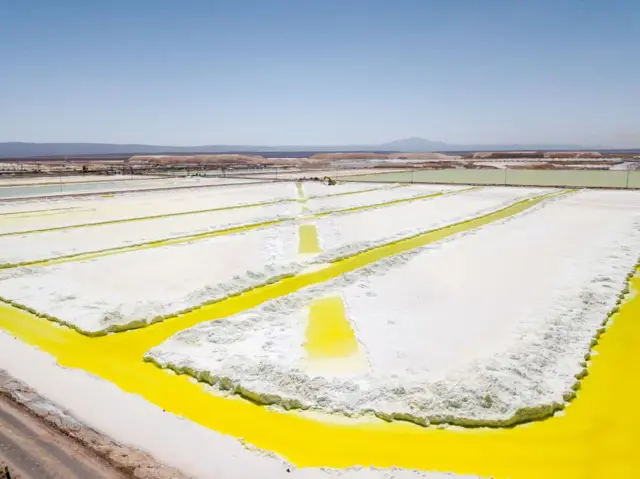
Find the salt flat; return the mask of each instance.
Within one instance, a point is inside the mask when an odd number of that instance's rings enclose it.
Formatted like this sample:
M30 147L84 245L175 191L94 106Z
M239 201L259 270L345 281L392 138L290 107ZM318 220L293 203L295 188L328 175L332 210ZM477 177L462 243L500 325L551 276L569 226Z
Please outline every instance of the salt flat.
M0 204L0 234L4 234L39 229L53 228L120 220L141 217L180 213L205 209L224 208L268 202L297 199L297 193L294 183L269 183L264 184L229 186L189 190L134 193L127 193L110 198L90 197L72 199L32 200L27 202Z
M190 235L196 235L236 227L295 217L300 209L297 203L286 202L257 207L225 210L180 216L163 217L146 221L109 224L85 228L78 228L45 232L37 234L19 234L8 236L0 236L0 265L37 261L64 256L93 252Z
M78 183L38 184L22 186L0 186L0 198L20 198L27 199L43 196L50 197L62 197L77 194L96 194L132 190L151 190L206 186L217 186L234 183L248 183L256 180L246 180L215 178L172 178L148 180L110 181Z
M0 237L0 264L15 264L127 246L177 237L204 233L234 227L288 218L295 218L301 211L296 202L284 202L252 208L226 210L154 219L146 221L109 224L92 227L52 231L35 234L26 233ZM436 193L447 188L432 186L419 186L370 191L359 194L358 206ZM179 197L153 202L155 196L142 202L133 202L125 209L127 213L136 216L149 211L147 207L156 205L156 211L167 211L164 206L177 208L176 201ZM91 215L95 223L101 216L95 211L68 211L52 212L54 224L60 224L64 221L79 221L78 215ZM349 196L312 200L320 202L326 200L328 204L320 206L320 210L348 208L351 200ZM221 194L196 194L191 200L183 202L185 206L208 206L212 200L219 201ZM267 190L290 193L292 186L288 184L268 185ZM27 216L30 223L41 227L43 217L37 214ZM241 192L264 191L263 187L242 188ZM238 192L231 190L222 197L231 198ZM50 225L49 218L44 216L45 223Z
M552 189L493 187L462 192L455 194L415 201L357 212L338 214L322 218L316 221L321 246L325 253L319 260L328 259L366 249L388 242L462 221L498 210L518 201L552 192Z
M350 193L360 192L378 189L380 185L370 184L344 183L339 183L330 186L317 182L312 181L308 182L303 182L302 185L307 198L317 197L321 197L330 195Z
M27 185L55 184L104 182L127 181L134 181L154 179L164 179L163 177L157 176L105 175L97 175L93 174L81 175L52 175L46 176L32 177L26 176L4 177L0 178L0 187L6 186Z
M241 291L296 271L295 259L297 247L296 226L290 225L216 237L210 239L82 261L45 267L22 267L0 271L0 297L31 308L85 332L93 333L131 324L143 324Z
M337 221L350 234L337 237L322 238L324 253L319 256L298 256L298 228L293 224L282 224L266 228L147 250L43 267L22 267L0 272L0 296L88 332L96 332L134 323L140 324L245 290L282 276L300 271L312 261L321 263L402 237L487 213L546 190L511 188L492 193L489 188L467 197L471 192L430 200L417 200L406 204L341 215ZM50 254L73 254L85 248L93 250L109 245L124 244L132 238L149 238L172 229L179 233L189 230L180 218L178 222L153 220L140 223L126 223L110 230L111 238L100 235L103 226L90 228L34 234L21 247L19 239L4 243L17 249L17 253L6 253L7 262L37 258ZM38 238L43 236L56 239L50 246L39 245ZM317 221L321 234L327 217ZM235 221L233 213L226 220ZM206 219L199 227L206 228ZM366 231L355 231L362 226ZM367 215L375 212L373 219Z
M443 192L449 192L464 189L464 187L441 185L410 185L395 187L394 185L359 194L309 199L306 203L309 210L313 213L317 213L325 211L353 208L391 202L411 198L430 195Z
M161 366L188 371L210 382L225 378L217 387L243 390L244 394L272 403L283 403L354 415L376 412L380 417L409 419L424 425L430 421L501 424L554 410L571 398L592 339L607 317L637 260L640 249L640 194L635 192L587 191L548 200L522 214L402 255L391 257L339 278L221 320L204 323L179 333L146 355ZM335 296L343 298L348 320L366 354L366 369L324 372L313 367L304 345L310 307L317 298Z

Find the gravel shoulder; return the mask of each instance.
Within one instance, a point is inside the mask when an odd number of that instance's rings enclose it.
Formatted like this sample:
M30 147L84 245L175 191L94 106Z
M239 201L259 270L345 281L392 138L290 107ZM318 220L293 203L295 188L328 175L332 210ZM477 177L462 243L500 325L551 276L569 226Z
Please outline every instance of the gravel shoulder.
M117 443L83 424L72 416L38 394L23 383L7 375L4 371L0 370L0 478L8 466L11 479L26 479L73 478L86 479L103 478L107 479L136 478L183 478L182 474L159 463L148 454Z
M8 467L11 478L43 478L66 477L89 478L122 478L126 476L100 460L97 456L69 438L51 428L4 396L0 396L0 470Z

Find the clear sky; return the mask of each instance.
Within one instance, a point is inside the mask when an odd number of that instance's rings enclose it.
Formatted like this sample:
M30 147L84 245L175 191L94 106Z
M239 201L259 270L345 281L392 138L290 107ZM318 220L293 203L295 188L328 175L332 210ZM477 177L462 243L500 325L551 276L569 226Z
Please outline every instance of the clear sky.
M0 0L0 141L141 143L175 145L230 144L333 144L378 143L413 136L451 143L566 143L640 146L640 0L90 0Z

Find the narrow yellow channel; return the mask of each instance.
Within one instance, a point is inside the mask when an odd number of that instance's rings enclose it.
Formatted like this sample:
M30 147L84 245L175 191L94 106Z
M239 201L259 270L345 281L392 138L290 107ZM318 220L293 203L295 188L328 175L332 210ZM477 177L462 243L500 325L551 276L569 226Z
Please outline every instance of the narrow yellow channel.
M310 305L308 322L305 335L306 339L304 346L308 356L307 368L325 369L329 366L336 367L335 359L341 359L358 356L358 344L353 330L346 316L343 300L340 296L315 299ZM300 240L298 254L317 254L322 252L317 227L314 223L299 226L299 234ZM303 184L298 181L297 185L299 198L302 203L302 211L308 211L306 194ZM367 363L364 359L360 364ZM341 361L338 366L344 366ZM354 362L357 367L358 362Z
M139 395L164 409L222 433L244 438L247 442L279 454L299 467L319 466L340 468L358 465L444 471L504 479L584 479L634 479L640 477L640 455L636 452L640 439L640 409L637 405L640 389L637 378L640 368L640 274L630 284L632 293L613 318L613 324L601 338L578 396L560 417L510 429L453 429L423 428L409 424L373 420L369 423L329 422L292 413L278 412L246 402L212 395L186 377L172 375L141 360L142 354L176 332L204 321L225 317L312 284L327 280L392 254L396 254L524 211L543 200L538 198L518 203L499 212L369 251L332 264L323 270L286 279L193 311L143 329L96 338L90 338L8 306L0 306L0 327L12 335L53 355L62 366L81 369L113 383L125 391Z
M302 212L305 213L309 212L310 210L307 203L307 198L306 193L304 189L304 185L300 182L296 182L296 187L298 196L298 200L300 203Z
M299 243L298 250L298 254L317 254L321 252L320 244L317 229L314 223L306 224L299 225L298 230ZM302 213L310 211L307 205L307 199L303 184L297 181L296 185L298 196L298 200L301 205L301 209Z
M66 208L55 208L49 209L31 210L10 212L0 213L0 216L11 216L11 219L18 218L27 217L44 216L54 214L60 214L67 213L71 211L81 209L78 207L70 207ZM86 209L82 211L91 211Z
M52 211L44 213L31 213L19 215L15 215L10 218L14 223L16 219L17 220L24 219L39 218L43 216L50 216L65 215L71 213L84 213L94 211L96 210L92 208L84 208L82 209L78 208L71 211L60 210L58 211Z
M305 192L303 184L301 182L297 182L296 185L297 192L298 196L298 199L301 201L305 201L306 199L306 192Z
M321 252L321 250L316 225L312 224L304 224L299 226L298 230L299 232L299 243L298 254L317 254Z
M310 305L309 318L305 334L306 340L304 347L311 359L345 358L358 353L358 343L353 330L347 318L342 296L333 296L314 300Z

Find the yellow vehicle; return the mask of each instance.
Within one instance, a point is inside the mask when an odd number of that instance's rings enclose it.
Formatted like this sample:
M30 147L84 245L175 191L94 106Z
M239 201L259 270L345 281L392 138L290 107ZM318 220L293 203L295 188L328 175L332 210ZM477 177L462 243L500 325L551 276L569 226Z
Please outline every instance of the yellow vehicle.
M336 181L331 178L332 177L326 176L325 176L322 181L326 184L331 186L336 184Z

